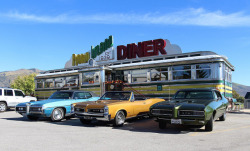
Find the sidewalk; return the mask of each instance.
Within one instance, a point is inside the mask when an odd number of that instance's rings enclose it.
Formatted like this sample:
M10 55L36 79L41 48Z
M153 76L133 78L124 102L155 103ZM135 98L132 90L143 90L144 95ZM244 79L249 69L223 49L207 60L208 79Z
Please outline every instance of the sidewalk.
M250 109L244 109L240 110L240 112L243 112L250 113Z
M227 111L229 113L233 113L237 112L242 113L249 113L250 115L250 109L242 109L238 110L233 110Z

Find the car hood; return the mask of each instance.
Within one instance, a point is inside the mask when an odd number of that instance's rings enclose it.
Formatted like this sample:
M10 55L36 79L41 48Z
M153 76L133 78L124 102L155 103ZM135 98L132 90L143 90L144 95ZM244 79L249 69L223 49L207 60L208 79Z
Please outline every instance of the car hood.
M207 105L214 100L173 100L171 101L167 101L156 103L156 104L152 106L152 108L157 109L168 109L173 110L173 108L178 108L180 110L204 110L206 106Z
M59 102L64 101L69 101L65 99L48 99L46 100L39 101L33 102L26 102L18 104L17 106L26 106L27 103L31 105L29 106L43 106L44 104L56 102L61 101Z
M103 107L111 104L122 102L127 101L129 100L96 100L98 101L87 102L83 102L77 103L76 102L75 107L82 108L88 107L89 108L105 108Z

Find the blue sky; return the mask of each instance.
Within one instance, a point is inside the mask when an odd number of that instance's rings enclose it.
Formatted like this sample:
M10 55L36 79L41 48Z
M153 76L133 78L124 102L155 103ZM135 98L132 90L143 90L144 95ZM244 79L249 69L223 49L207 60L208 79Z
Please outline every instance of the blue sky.
M221 55L227 56L229 60L235 67L235 71L233 74L233 81L241 84L250 85L249 77L250 73L248 60L250 56L250 1L244 0L180 0L172 1L168 0L140 1L129 0L123 1L106 1L100 0L96 1L72 0L12 0L6 1L2 0L0 3L0 48L1 54L0 65L0 72L21 69L37 68L43 70L63 68L65 64L70 58L73 53L83 53L89 50L92 45L97 45L110 35L114 35L114 46L118 45L143 41L161 38L168 39L173 44L177 44L181 47L183 52L206 51L213 51Z

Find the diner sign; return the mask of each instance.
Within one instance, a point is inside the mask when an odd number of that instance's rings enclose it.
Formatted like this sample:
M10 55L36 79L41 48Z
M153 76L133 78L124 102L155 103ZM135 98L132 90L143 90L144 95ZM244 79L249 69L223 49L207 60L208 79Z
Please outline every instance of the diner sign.
M65 68L68 68L74 66L79 66L79 65L83 66L87 65L88 61L92 59L97 62L102 62L111 61L113 62L119 60L131 59L145 57L164 55L169 55L182 53L181 49L178 45L172 44L171 44L169 40L165 39L158 39L146 41L124 45L118 45L117 47L113 47L113 36L110 36L107 38L102 42L98 45L94 46L91 46L91 50L83 54L72 54L72 56L70 60L65 64Z
M94 47L92 45L91 47L91 51L83 54L72 54L71 61L71 65L74 66L78 66L79 64L88 63L88 62L91 57L93 59L98 58L95 60L99 61L103 61L110 60L114 58L113 55L113 49L106 52L106 50L112 47L113 45L113 37L112 35L108 37L110 38L105 39L104 42L102 42L98 45Z
M163 39L155 39L157 40L152 40L140 42L137 44L133 43L131 44L127 44L127 46L121 45L117 46L117 60L121 60L128 59L144 57L154 56L158 56L159 55L159 51L162 55L166 55L167 53L165 49L164 49L166 46L166 41Z
M113 36L109 36L109 38L105 39L104 42L102 42L98 45L94 47L92 45L91 48L91 58L95 59L96 57L100 55L105 51L113 46Z
M98 61L104 61L113 60L114 58L114 52L113 47L112 47L108 49L97 57L96 58L95 60Z
M90 58L89 52L84 53L86 54L72 54L72 66L77 66L78 64L87 63Z

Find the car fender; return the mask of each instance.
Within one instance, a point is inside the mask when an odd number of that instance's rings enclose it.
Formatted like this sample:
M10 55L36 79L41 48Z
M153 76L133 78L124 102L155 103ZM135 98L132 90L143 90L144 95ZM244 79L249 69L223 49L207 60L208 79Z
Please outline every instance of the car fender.
M4 100L0 100L0 102L4 102L8 107L8 102Z
M127 111L124 109L120 109L116 111L115 115L116 117L117 112L122 111L125 113L125 117L127 118Z
M205 123L207 123L207 120L208 122L211 117L212 116L214 116L214 112L215 110L209 106L206 106L204 112L205 110Z

